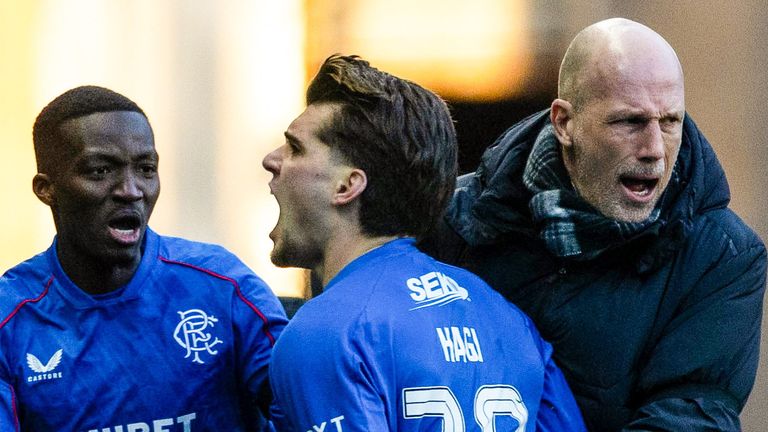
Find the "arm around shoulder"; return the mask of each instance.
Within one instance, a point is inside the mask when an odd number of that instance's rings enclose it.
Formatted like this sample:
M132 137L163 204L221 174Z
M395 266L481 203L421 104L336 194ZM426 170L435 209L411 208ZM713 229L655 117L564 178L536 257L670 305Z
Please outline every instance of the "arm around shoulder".
M639 406L632 420L623 430L698 431L710 430L735 431L740 429L738 416L745 403L754 383L758 362L763 298L766 284L766 248L750 230L743 238L724 241L726 251L697 277L691 274L690 288L676 308L672 318L661 330L653 344L639 378L637 395ZM705 250L704 245L699 245L696 249Z

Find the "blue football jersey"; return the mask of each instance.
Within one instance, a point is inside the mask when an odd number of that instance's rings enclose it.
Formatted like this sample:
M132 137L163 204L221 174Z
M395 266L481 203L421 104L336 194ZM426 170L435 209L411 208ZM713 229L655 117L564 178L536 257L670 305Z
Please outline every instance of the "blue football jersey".
M359 257L344 268L328 284L323 293L303 306L291 320L275 346L269 374L275 399L273 410L274 422L279 431L371 432L376 431L584 431L583 421L574 399L560 371L552 361L550 344L542 340L529 318L470 272L436 261L417 250L412 239L397 239Z
M255 430L265 426L265 420L254 413L252 406L266 386L268 365L275 340L287 321L281 305L268 286L240 261L221 247L161 236L147 229L142 260L130 283L117 291L92 297L80 289L65 275L56 256L56 240L50 249L13 268L0 278L0 431L71 432L151 432L238 431Z

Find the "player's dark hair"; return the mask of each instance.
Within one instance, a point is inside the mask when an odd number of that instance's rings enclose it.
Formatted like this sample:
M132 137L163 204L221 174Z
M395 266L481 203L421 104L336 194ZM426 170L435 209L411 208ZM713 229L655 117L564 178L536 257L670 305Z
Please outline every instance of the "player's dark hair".
M44 108L37 117L33 127L33 140L38 172L44 172L48 169L46 165L55 159L55 146L59 139L59 125L68 120L102 112L127 111L141 113L146 119L146 115L136 103L124 96L109 89L97 86L81 86L69 90L57 97Z
M367 186L361 196L360 221L363 232L371 236L407 235L419 238L438 222L454 189L457 172L457 140L453 122L446 104L440 97L416 84L375 69L357 56L333 55L326 60L308 87L306 101L308 105L319 103L334 103L339 105L331 120L318 130L318 138L353 165L366 173L368 180Z

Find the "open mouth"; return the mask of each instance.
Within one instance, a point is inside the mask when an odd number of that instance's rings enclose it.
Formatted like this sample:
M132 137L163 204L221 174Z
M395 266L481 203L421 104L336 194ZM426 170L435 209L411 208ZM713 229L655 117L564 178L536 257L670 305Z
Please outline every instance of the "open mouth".
M123 244L132 244L138 241L140 237L142 223L140 218L136 215L130 214L132 215L124 215L111 219L108 225L110 233L114 239Z
M658 178L647 178L627 176L622 176L620 180L623 186L633 195L641 199L651 196L658 184L659 180Z

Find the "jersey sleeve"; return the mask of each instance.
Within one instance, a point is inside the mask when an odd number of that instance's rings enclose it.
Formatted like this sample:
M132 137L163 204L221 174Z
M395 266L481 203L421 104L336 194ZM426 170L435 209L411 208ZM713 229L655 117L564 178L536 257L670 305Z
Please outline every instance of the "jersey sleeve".
M238 280L238 287L233 303L233 312L237 349L236 353L241 382L247 394L244 409L247 415L250 409L255 408L266 413L271 399L271 392L268 382L268 369L274 344L287 322L284 311L279 301L270 288L259 278L253 274L248 274Z
M15 432L19 432L19 422L17 414L17 410L15 397L15 393L11 385L0 378L0 430L4 431Z
M15 297L14 291L5 287L7 273L0 281L0 322L0 351L0 431L18 432L20 429L18 414L18 405L14 388L12 384L13 377L8 364L9 362L7 354L9 341L5 337L10 336L7 332L8 328L5 327L17 306L24 299ZM12 298L3 297L11 292Z
M561 371L551 357L545 365L544 387L536 421L536 430L544 432L549 431L567 431L582 432L586 431L580 410L570 389Z
M623 430L696 431L714 430L729 431L740 431L738 416L753 386L758 364L762 304L766 280L766 251L761 246L747 250L736 256L721 260L717 265L696 282L697 289L661 336L640 375L639 388L645 396L644 401L636 411L633 419Z
M354 432L381 431L391 430L392 426L387 423L380 382L377 376L380 370L370 352L365 336L352 332L325 331L315 328L290 328L278 343L270 373L271 384L274 392L273 420L278 431L299 431L316 430ZM306 337L309 331L312 337Z

